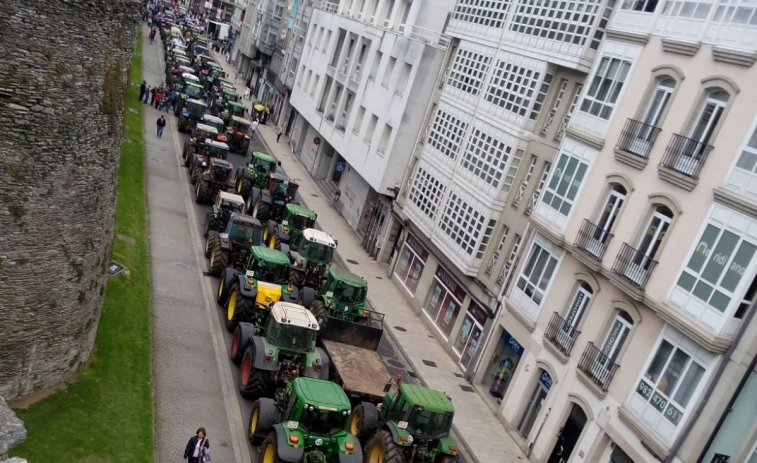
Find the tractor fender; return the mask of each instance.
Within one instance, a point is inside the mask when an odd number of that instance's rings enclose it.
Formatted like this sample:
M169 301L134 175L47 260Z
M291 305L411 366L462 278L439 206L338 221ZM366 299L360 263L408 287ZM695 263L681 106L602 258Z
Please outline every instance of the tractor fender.
M262 190L260 194L261 202L261 203L266 204L273 204L273 199L271 193L267 190Z
M276 232L278 225L278 223L273 220L269 220L266 225L268 232L268 236L270 236Z
M247 282L246 276L242 274L237 274L237 280L239 284L239 295L247 299L252 299L254 300L257 296L257 287L251 287Z
M259 406L258 426L257 430L260 435L267 435L272 429L276 421L276 414L277 410L274 400L269 398L258 398Z
M254 336L250 338L250 339L254 352L253 367L256 369L266 371L276 371L278 368L278 363L273 361L266 363L264 359L265 355L265 346L262 338L258 336Z
M282 294L282 302L296 303L299 298L299 291L297 287L293 286L291 286L292 290L292 292L283 291Z
M317 346L316 349L315 354L320 356L321 369L318 373L312 365L307 365L305 369L304 376L311 378L326 380L329 380L330 359L326 353L325 350Z
M363 453L361 445L357 438L353 438L352 442L354 446L354 450L351 454L344 453L340 451L338 454L338 463L362 463L363 459Z
M442 454L453 455L453 456L457 455L457 451L450 450L450 446L451 447L457 448L457 443L453 438L449 437L445 437L440 439L438 443L436 448L437 452Z
M277 238L280 243L289 243L291 238L289 234L283 231L282 227L278 227L277 230Z
M411 445L413 444L408 443L404 443L400 441L400 434L397 428L391 422L387 422L382 428L387 430L391 433L393 442L401 446Z
M315 299L315 290L310 287L303 287L302 292L302 303L301 305L310 310Z
M251 192L250 194L251 200L251 204L254 204L255 202L261 194L261 190L256 187L253 187Z
M288 442L288 438L282 424L274 424L273 429L276 434L277 449L278 457L285 462L292 463L298 463L304 460L304 446L297 448L291 447Z
M235 269L231 268L227 268L222 271L221 279L223 282L223 287L222 292L221 299L225 300L228 296L228 291L229 291L234 280L237 277L238 273Z
M247 179L252 180L254 184L254 182L255 178L253 174L250 173L247 167L239 167L238 170L242 176L243 176Z
M240 331L240 344L239 349L243 352L246 348L246 347L252 343L252 339L257 335L257 329L254 324L245 322L240 322L237 329Z
M289 256L290 248L288 244L283 242L280 242L280 250L290 258L290 262L291 261L291 257Z
M378 426L379 420L379 416L377 407L373 404L369 402L361 402L363 413L363 434L367 436L373 435L376 430Z

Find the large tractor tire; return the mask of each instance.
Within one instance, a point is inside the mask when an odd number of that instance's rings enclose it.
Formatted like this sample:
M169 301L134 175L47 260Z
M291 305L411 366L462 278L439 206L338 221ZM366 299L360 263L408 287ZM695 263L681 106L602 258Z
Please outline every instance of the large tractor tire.
M289 283L294 286L298 288L301 288L304 283L305 279L305 276L303 272L295 271L290 271L289 274Z
M273 425L275 424L276 408L274 400L266 398L262 398L254 401L250 415L249 424L247 430L248 441L254 446L259 446L272 429Z
M276 433L272 431L265 439L261 447L262 463L284 463L284 461L279 457L278 453Z
M228 331L233 332L236 328L241 320L244 313L253 311L255 302L254 299L243 297L239 293L239 282L234 282L230 289L228 299L226 303L226 308L225 325Z
M260 202L255 216L254 217L258 219L261 223L267 222L271 214L271 209L272 209L270 204Z
M319 324L319 330L322 334L324 332L327 325L330 317L329 310L321 299L314 301L310 309L311 312L318 322Z
M374 433L378 424L378 412L375 406L370 403L363 402L356 407L350 416L349 429L350 434L361 440L368 437Z
M185 167L188 166L188 156L191 145L191 140L186 140L183 146L182 153L182 157L183 163Z
M210 232L208 238L210 248L209 263L209 273L214 276L219 276L229 264L229 256L228 252L222 249L218 232Z
M393 440L391 433L387 429L383 429L375 434L373 438L368 442L366 452L366 463L403 463L404 461L402 450Z
M221 222L219 218L214 214L212 212L208 212L205 217L204 228L204 236L207 237L209 232L213 230L220 232L221 228ZM207 253L205 257L208 257Z
M195 184L201 179L202 173L201 167L196 165L193 165L191 172L190 182L194 185Z
M268 392L269 388L268 372L254 368L254 351L251 345L246 348L241 367L239 389L240 393L244 398L255 399L262 397Z
M216 294L216 300L217 304L221 307L224 307L224 298L224 279L223 277L219 279L218 288Z
M209 183L203 179L199 179L201 180L196 184L196 192L195 202L198 204L207 204L212 202L211 192L211 188Z
M246 200L250 195L252 188L252 181L243 175L237 178L235 188L237 194L241 196Z

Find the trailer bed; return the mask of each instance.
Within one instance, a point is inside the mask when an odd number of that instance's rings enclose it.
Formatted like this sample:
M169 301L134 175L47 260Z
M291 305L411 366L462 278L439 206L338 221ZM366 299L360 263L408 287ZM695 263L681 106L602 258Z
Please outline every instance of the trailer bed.
M324 346L331 359L332 364L338 375L346 392L352 396L366 396L375 400L383 399L385 384L390 380L391 376L376 351L327 340L323 340Z

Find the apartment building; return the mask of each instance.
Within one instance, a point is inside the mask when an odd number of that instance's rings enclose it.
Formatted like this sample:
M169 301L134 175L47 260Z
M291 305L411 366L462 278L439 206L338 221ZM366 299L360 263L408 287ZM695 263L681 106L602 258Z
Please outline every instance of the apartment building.
M390 273L417 311L459 366L462 375L471 379L496 413L524 354L523 347L530 333L517 323L507 327L498 314L503 311L501 294L510 282L523 249L530 241L529 218L540 198L568 124L575 112L577 101L603 39L605 27L612 11L612 2L595 0L566 2L458 0L444 33L453 38L450 59L442 77L438 97L428 113L428 121L408 171L409 175L385 232L380 259L391 259ZM487 338L493 338L491 352L482 355Z
M482 362L508 360L494 381L509 382L496 413L534 461L640 462L753 461L755 441L754 399L741 398L751 387L755 342L752 303L757 286L757 190L753 189L757 154L757 69L757 5L748 1L632 1L617 3L603 41L597 48L589 74L530 219L520 262L515 265L495 328L483 350ZM473 379L488 384L490 371L480 368ZM490 214L479 221L483 241ZM749 408L728 414L740 399ZM475 253L469 266L476 270Z
M312 176L341 191L339 210L354 229L365 234L380 227L389 212L389 205L403 179L411 154L409 148L415 144L448 50L449 39L440 34L448 13L454 6L453 0L342 0L338 3L325 2L313 10L290 102L297 114L290 135L290 144Z
M235 6L233 14L230 22L233 31L232 35L235 39L239 37L241 33L243 23L245 18L248 0L235 0ZM236 41L232 50L237 50Z

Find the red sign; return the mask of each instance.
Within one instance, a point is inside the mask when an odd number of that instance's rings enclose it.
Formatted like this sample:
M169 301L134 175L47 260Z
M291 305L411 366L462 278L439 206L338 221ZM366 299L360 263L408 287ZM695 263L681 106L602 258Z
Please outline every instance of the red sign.
M454 296L456 298L461 302L465 299L466 293L464 289L459 285L457 283L454 278L445 271L440 264L440 266L438 266L436 271L435 276Z
M428 253L416 238L409 233L406 240L406 244L418 255L421 260L425 263L428 257Z

